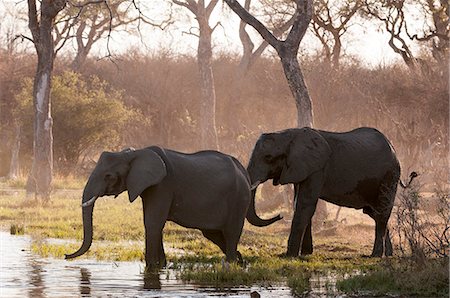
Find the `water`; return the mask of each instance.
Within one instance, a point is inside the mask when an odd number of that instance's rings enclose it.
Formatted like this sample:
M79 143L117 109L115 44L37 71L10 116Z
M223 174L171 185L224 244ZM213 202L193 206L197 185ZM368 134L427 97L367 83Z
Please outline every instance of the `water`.
M30 252L31 239L27 236L14 236L0 230L0 297L31 297L35 298L44 297L215 297L219 296L236 297L249 297L251 292L256 291L263 297L292 297L289 288L283 286L270 289L257 287L241 287L223 290L186 284L176 279L173 271L169 270L162 271L160 275L145 278L143 274L143 262L102 262L94 260L82 259L71 261L49 258L43 258Z

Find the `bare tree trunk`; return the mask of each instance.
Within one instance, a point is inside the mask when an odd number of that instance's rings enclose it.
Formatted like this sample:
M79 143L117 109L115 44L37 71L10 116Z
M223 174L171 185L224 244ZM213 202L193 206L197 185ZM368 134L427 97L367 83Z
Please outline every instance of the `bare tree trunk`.
M296 54L289 51L279 53L286 78L297 107L297 115L298 127L313 127L313 118L312 105L311 101L298 60Z
M39 58L38 67L34 82L33 95L35 110L34 130L33 151L33 160L31 172L28 178L27 188L27 192L31 191L35 193L36 198L40 198L45 200L49 200L50 196L53 171L53 141L52 128L53 122L51 114L50 92L51 86L51 76L53 65L53 47L43 50L47 53L41 53Z
M21 128L20 126L17 122L15 125L15 135L12 147L10 165L8 176L7 175L8 179L14 180L18 178L19 174L20 167L19 164L19 156L20 146Z
M219 147L216 125L216 97L214 79L212 68L212 51L211 40L212 30L209 25L205 9L199 6L197 18L200 29L198 49L197 59L201 81L201 92L202 98L200 106L200 119L199 124L201 132L201 149L218 149Z
M340 60L342 45L340 37L339 32L335 32L337 33L333 33L334 39L333 51L332 56L332 64L335 69L338 69L340 65Z
M177 0L171 0L176 4L187 8L194 14L199 25L199 42L197 52L197 59L200 77L201 99L200 107L199 124L201 143L201 149L218 149L219 147L215 118L216 118L216 98L214 80L212 68L212 55L211 36L214 29L209 26L209 19L211 14L219 0L212 0L206 5L204 0L200 0L196 1L192 0L187 1Z
M50 199L51 186L53 173L53 141L52 128L53 122L51 114L51 103L50 94L52 77L53 65L55 57L55 47L52 33L55 19L57 15L66 5L66 1L61 0L57 1L43 0L40 5L40 19L38 16L38 12L35 0L28 0L28 10L29 26L38 58L37 68L33 88L33 103L35 111L34 128L33 153L33 161L31 171L28 178L27 185L27 192L34 192L37 199L42 199L46 201Z
M284 41L280 40L265 27L262 23L249 13L247 9L241 6L237 0L224 0L233 11L246 23L250 25L259 32L263 39L273 47L277 52L280 58L287 81L296 104L297 109L298 127L313 127L313 119L312 104L297 57L299 47L302 40L312 18L312 0L296 0L296 12L293 17L291 29L287 37ZM321 223L327 218L327 210L324 202L319 200L316 210L316 215L312 220L317 223Z

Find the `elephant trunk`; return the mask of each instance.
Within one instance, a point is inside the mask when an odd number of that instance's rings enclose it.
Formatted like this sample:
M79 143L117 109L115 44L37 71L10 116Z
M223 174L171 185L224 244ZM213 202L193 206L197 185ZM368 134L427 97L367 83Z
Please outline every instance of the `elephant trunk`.
M92 243L93 235L93 215L94 203L91 204L82 208L83 224L83 242L80 248L75 252L71 254L67 254L65 255L65 259L71 259L82 255L87 252L90 247Z
M262 227L269 225L277 221L282 219L283 218L279 215L278 215L270 219L261 219L256 213L255 207L255 203L256 187L252 190L251 200L250 205L248 209L246 218L251 224L255 226Z

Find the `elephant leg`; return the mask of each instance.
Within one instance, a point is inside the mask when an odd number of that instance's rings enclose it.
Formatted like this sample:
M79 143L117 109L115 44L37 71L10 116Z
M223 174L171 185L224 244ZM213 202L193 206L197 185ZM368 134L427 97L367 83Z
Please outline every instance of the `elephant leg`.
M384 216L380 214L375 211L370 207L363 208L363 212L369 215L375 222L375 239L373 249L370 257L380 257L383 255L385 243L385 239L389 237L389 241L391 252L392 254L392 245L390 241L390 238L387 231L387 224L389 217Z
M225 255L226 253L226 241L222 231L218 230L202 230L202 234L208 239L218 246ZM238 263L243 263L242 255L241 255L239 251L237 251L236 250Z
M144 222L145 232L145 257L146 265L147 269L151 270L155 269L159 269L166 266L166 259L163 244L162 233L167 217L161 215L165 213L159 213L157 210L160 208L153 208L156 206L151 206L152 204L145 199L143 199Z
M294 212L294 216L292 221L290 234L288 242L288 247L286 255L289 257L297 257L302 246L303 248L303 243L308 225L310 225L312 216L314 214L321 188L323 184L323 174L320 172L316 172L303 182L298 189L295 195L296 199L296 208ZM309 247L309 243L304 244L312 251L312 237L311 240L311 247ZM310 237L310 234L306 236L306 238Z
M218 230L201 230L203 235L209 240L211 241L219 247L224 254L226 253L226 244L225 239L223 235L222 231Z
M312 237L311 226L311 220L306 228L306 229L303 240L301 250L301 255L308 255L313 253Z
M395 198L398 180L398 176L392 176L392 173L388 173L383 179L379 189L378 203L377 206L364 208L364 213L366 213L376 222L375 233L375 240L371 257L381 257L383 253L387 256L391 256L393 252L389 231L387 227L389 218L393 207L393 203Z
M371 256L374 257L381 257L383 254L384 246L384 242L387 226L387 220L379 219L375 220L376 224L375 239L374 245Z
M389 229L386 229L385 242L385 256L392 256L393 254L393 250L392 243L390 237Z

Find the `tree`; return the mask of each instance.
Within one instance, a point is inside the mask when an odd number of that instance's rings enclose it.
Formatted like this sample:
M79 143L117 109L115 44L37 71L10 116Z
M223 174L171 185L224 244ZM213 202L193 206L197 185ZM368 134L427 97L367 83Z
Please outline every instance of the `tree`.
M133 23L138 23L137 30L140 31L140 23L144 23L163 30L172 23L170 16L160 22L155 22L151 20L141 12L140 3L135 1L123 0L100 1L95 5L86 5L85 1L78 0L67 7L62 11L55 27L55 43L66 43L70 40L74 39L76 52L73 60L70 66L72 70L78 72L82 68L93 45L106 36L108 41L113 32L121 28L125 28ZM127 28L127 31L133 31L132 28ZM135 9L129 9L132 4ZM111 55L108 47L108 55Z
M184 1L172 0L176 4L185 7L194 14L199 26L199 34L190 33L196 35L199 39L197 54L197 58L200 76L201 92L200 114L198 124L200 128L201 135L200 140L202 149L218 149L219 146L216 125L216 97L213 72L212 67L212 53L211 36L217 25L212 28L209 24L210 17L219 0L211 0L207 6L204 0L197 0L199 1L189 0Z
M53 173L53 138L52 131L53 121L51 113L51 105L50 94L53 66L56 52L52 33L57 15L63 10L66 5L66 1L62 0L42 0L38 11L37 1L33 0L28 0L28 24L32 35L31 39L35 47L38 58L36 73L33 85L33 105L35 109L33 152L33 162L27 185L27 190L33 190L36 198L41 198L47 201L50 197L51 185Z
M123 102L123 92L114 90L105 82L94 76L90 77L88 81L83 80L80 74L69 71L53 78L51 96L53 100L52 109L54 121L54 150L55 164L60 174L66 175L77 165L83 155L87 154L96 149L115 148L120 145L123 133L127 128L127 124L133 120L143 122L141 114L126 107ZM23 135L27 136L32 135L30 120L33 112L33 108L31 99L32 83L30 79L24 79L22 83L22 90L14 97L18 107L14 112L14 116L22 123Z
M362 6L362 0L349 0L341 1L319 0L315 2L315 9L312 20L312 30L315 35L321 42L324 52L326 61L330 62L336 68L338 68L340 60L342 48L342 37L347 31L349 27L350 21Z
M413 33L407 31L408 36L413 40L416 40L420 42L425 42L430 44L431 54L437 63L448 63L449 41L450 30L449 21L449 2L444 0L435 1L433 0L421 0L419 1L415 1L410 4L421 15L423 26L420 28L421 32Z
M313 115L312 104L297 56L300 44L312 19L312 0L295 0L295 11L291 28L285 40L280 40L272 33L257 19L253 16L235 0L224 0L233 11L246 23L250 25L257 30L264 40L270 44L276 51L280 58L286 78L297 107L297 119L298 127L313 127ZM324 202L320 200L319 201L314 222L321 222L326 218L327 212L326 206Z
M401 56L404 62L410 70L416 70L416 59L414 56L410 46L406 41L407 35L406 33L407 29L407 25L405 17L405 9L404 9L406 0L393 0L395 1L387 0L365 0L364 6L366 13L382 22L386 31L389 35L389 45L395 52Z
M241 95L243 87L246 82L245 78L249 71L255 63L261 56L270 43L264 40L255 46L255 44L246 30L247 24L241 18L239 26L239 37L242 44L242 55L233 78L233 85L230 89L231 103L226 106L226 114L229 119L234 119L239 109L242 109ZM240 154L244 151L247 156L247 150L243 150L242 146L247 147L241 142L245 139L239 137L240 135L251 132L246 132L241 119L236 119L229 122L229 127L228 131L229 136L233 141L232 143L235 148L235 154ZM272 22L273 32L274 36L279 37L291 27L294 19L293 15L288 17L291 17L286 21ZM251 0L245 0L244 7L247 11L250 11ZM264 15L270 16L271 12L263 11Z
M297 56L301 40L303 39L312 17L312 0L295 0L296 7L293 24L285 40L280 40L272 33L257 19L253 16L235 0L225 0L229 7L245 22L255 28L262 37L266 41L276 50L280 58L287 81L296 103L298 123L298 127L311 127L313 124L313 118L312 105L307 88L299 63Z

